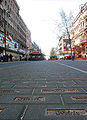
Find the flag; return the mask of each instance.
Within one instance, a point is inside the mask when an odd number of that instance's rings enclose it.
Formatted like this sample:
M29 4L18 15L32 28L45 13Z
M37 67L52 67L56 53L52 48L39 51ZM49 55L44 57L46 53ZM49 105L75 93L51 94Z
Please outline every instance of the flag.
M5 37L3 37L3 43L5 43Z
M10 42L11 40L11 39L8 35L7 37L9 40Z
M83 34L86 36L86 33Z
M64 46L66 46L66 42L64 42Z

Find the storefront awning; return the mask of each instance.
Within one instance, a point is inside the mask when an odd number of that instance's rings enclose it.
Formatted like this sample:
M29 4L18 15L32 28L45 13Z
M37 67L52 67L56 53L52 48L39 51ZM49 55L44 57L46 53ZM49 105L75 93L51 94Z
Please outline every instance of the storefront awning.
M28 55L41 55L41 53L37 52L33 52Z

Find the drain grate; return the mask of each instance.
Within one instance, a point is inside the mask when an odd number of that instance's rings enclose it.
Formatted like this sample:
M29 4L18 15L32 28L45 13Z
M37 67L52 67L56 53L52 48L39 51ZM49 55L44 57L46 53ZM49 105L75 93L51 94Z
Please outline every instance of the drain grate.
M54 109L56 108L51 108L53 109L50 108L46 110L46 115L87 115L87 110L85 109L67 109L63 108L65 109L58 108Z
M74 100L87 100L87 96L82 96L76 97L72 96L74 97L70 97Z
M52 93L61 92L65 93L66 92L77 92L77 90L75 89L55 89L51 90L42 90L43 93Z
M43 97L17 97L13 99L16 101L45 101L45 98Z
M0 93L19 93L21 91L15 90L0 90Z

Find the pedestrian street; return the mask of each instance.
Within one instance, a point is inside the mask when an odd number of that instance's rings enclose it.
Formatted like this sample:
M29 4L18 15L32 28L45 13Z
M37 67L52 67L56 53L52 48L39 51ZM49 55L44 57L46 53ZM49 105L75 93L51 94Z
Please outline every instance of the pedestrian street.
M87 61L70 61L72 60L67 61L59 60L47 60L49 61L43 60L45 61L26 61L16 62L0 63L0 120L87 120Z

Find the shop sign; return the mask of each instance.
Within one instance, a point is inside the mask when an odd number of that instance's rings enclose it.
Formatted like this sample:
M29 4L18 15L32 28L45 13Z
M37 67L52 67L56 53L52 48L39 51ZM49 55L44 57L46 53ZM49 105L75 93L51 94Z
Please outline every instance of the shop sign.
M25 50L21 49L21 47L17 42L13 41L12 37L10 36L6 36L6 48L8 48L12 50L17 51L21 53L25 54ZM0 33L0 45L1 47L5 47L5 39L4 34Z
M18 48L18 43L13 41L13 40L10 36L6 36L6 47L10 49L14 50ZM3 34L1 32L0 34L0 46L5 47L5 38ZM16 43L16 48L15 46Z

